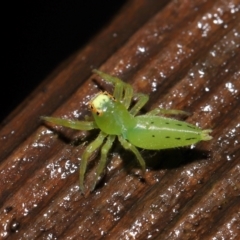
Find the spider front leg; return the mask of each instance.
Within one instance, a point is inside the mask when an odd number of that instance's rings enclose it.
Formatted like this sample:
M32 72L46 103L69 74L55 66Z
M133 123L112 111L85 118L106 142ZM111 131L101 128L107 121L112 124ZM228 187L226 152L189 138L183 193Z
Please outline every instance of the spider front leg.
M114 89L113 96L116 100L120 102L128 109L131 103L133 94L133 88L129 84L122 82L119 78L119 82L116 82Z
M125 140L122 136L118 136L118 138L122 146L127 150L129 150L133 152L137 159L143 171L144 173L146 169L146 165L145 162L137 148L129 142Z
M95 180L93 184L92 183L91 191L93 191L98 181L99 176L101 175L106 165L107 159L107 155L115 139L115 136L113 135L109 135L104 145L102 146L101 151L101 157L99 163L97 167Z
M127 109L128 109L131 103L133 95L133 88L128 84L121 81L121 82L116 83L114 90L113 96L114 96L116 100L121 102L126 108Z
M65 119L58 118L52 117L48 117L44 116L40 118L43 119L45 121L55 124L66 127L73 129L80 130L91 130L97 128L98 128L95 123L96 122L90 121L80 121Z
M114 98L118 101L120 101L122 100L124 85L126 84L123 82L118 78L105 73L96 69L94 69L93 72L100 76L100 77L106 81L106 82L111 83L114 85L114 90L113 94ZM130 84L129 86L131 87Z
M122 102L124 106L128 109L130 105L132 99L133 93L133 89L130 84L128 84L124 82L120 79L116 77L114 77L110 75L96 69L94 69L93 72L97 74L107 82L112 83L114 86L114 90L113 95L116 100Z
M88 160L95 150L99 148L102 144L107 135L101 131L96 139L87 146L82 155L82 159L80 167L79 179L80 183L79 182L81 192L84 193L85 193L84 184L84 177L86 170Z

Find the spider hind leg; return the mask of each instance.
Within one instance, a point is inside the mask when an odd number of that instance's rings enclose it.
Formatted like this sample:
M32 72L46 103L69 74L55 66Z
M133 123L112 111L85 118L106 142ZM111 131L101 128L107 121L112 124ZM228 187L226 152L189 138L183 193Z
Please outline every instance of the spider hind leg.
M144 160L139 151L136 147L126 140L121 136L118 136L118 138L122 146L127 150L129 150L133 152L137 159L143 171L144 173L146 169L146 165Z

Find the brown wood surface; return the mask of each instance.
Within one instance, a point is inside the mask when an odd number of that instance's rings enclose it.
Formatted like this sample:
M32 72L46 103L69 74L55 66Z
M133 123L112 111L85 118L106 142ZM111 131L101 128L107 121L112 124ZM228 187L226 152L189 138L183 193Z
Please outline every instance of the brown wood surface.
M0 187L0 239L238 239L240 231L240 69L240 0L190 1L156 1L132 0L127 2L111 22L85 48L80 50L57 69L2 123L0 131L0 170L1 174ZM132 84L135 90L149 95L150 100L146 106L146 111L158 106L166 108L180 109L193 113L185 120L205 128L213 128L212 141L199 143L195 148L174 149L166 151L141 151L146 161L148 169L143 178L138 175L138 166L133 155L123 150L117 141L109 155L109 163L105 175L94 192L84 197L79 191L78 182L78 169L81 162L81 155L87 143L96 137L96 132L78 132L57 126L51 126L40 122L39 117L43 115L50 115L82 119L89 113L86 104L100 88L112 89L90 72L92 68L98 68L110 74L115 75ZM90 164L87 174L86 184L90 183L93 176L95 165ZM97 154L91 163L98 160Z

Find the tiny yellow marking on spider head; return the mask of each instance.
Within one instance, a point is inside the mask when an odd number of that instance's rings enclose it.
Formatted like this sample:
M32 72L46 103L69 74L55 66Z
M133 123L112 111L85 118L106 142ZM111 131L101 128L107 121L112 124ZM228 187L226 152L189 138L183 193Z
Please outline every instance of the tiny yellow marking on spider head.
M101 92L99 93L91 100L89 104L92 111L93 112L100 116L101 115L102 115L104 107L104 104L110 101L110 99L114 99L113 96L106 92Z

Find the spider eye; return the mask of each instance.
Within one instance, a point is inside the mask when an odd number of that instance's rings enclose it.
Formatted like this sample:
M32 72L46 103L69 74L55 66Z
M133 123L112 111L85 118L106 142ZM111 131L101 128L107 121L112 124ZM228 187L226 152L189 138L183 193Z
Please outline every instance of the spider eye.
M91 102L89 105L89 107L93 113L94 113L98 116L101 116L103 112L104 111L100 111L102 110L96 108Z

